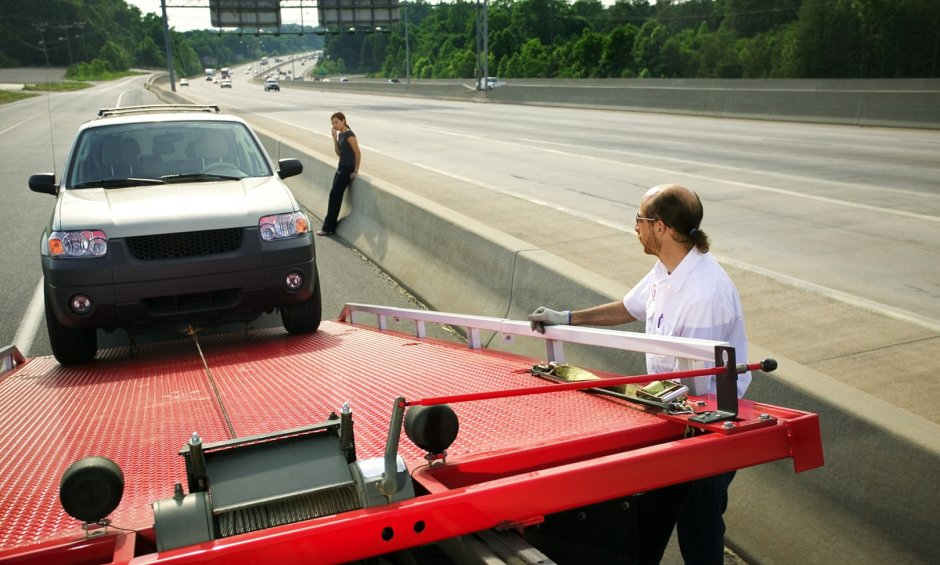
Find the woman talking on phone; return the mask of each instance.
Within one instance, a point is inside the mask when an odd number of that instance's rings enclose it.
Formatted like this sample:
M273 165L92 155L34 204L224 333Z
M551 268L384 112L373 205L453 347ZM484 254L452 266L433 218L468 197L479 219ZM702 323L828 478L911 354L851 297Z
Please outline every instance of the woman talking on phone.
M361 154L355 134L348 126L345 115L341 112L335 112L331 117L332 130L331 134L335 152L339 159L338 167L334 177L332 186L329 196L328 210L323 222L321 230L316 233L321 236L330 235L336 232L339 214L346 189L352 181L357 176L361 160Z

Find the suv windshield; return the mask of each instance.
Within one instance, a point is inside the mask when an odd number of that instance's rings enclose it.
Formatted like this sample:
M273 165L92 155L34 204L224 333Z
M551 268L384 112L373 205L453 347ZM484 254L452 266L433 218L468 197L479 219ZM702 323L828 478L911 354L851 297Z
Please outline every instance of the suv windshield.
M154 122L95 127L86 129L77 141L66 179L66 188L113 187L140 185L140 179L152 179L154 185L161 181L170 183L272 176L271 169L255 139L244 125L239 123L206 121L172 122Z

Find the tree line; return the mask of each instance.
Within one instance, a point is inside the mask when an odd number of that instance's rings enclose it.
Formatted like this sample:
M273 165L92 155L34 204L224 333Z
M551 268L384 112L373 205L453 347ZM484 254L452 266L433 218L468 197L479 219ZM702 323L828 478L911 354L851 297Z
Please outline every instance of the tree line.
M104 76L125 71L133 67L167 69L166 43L162 19L155 13L144 14L135 6L129 5L123 0L1 0L0 5L0 67L41 66L68 67L67 77L79 79ZM274 55L322 49L323 38L314 34L312 28L302 29L297 26L284 26L279 35L257 35L207 30L180 32L170 29L175 73L179 76L192 76L202 74L204 68L230 66L258 59L263 55Z
M617 0L608 6L597 0L493 0L484 14L483 0L430 3L420 0L400 3L401 22L380 33L334 33L321 36L322 30L285 26L279 34L256 35L208 30L171 33L175 72L181 76L199 75L204 67L231 66L269 56L325 48L321 72L355 73L381 77L469 78L482 76L484 44L489 75L521 78L917 78L940 77L940 0L657 0ZM166 68L166 50L162 21L156 14L144 14L123 0L3 0L0 4L0 67L29 66L66 66L73 77L123 71L131 67Z
M488 72L504 77L559 78L918 78L940 76L940 0L657 0L619 0L607 7L598 0L493 0L486 15ZM465 78L482 76L482 2L459 1L432 5L420 0L401 4L402 23L386 34L331 36L327 42L328 63L341 70L390 77L404 77L407 53L412 78Z

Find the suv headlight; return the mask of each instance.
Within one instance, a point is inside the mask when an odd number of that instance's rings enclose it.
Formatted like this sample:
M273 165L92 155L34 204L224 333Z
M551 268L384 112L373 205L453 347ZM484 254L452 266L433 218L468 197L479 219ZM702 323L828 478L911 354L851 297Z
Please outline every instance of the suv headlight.
M99 230L84 230L82 231L52 232L48 240L48 249L50 256L60 258L64 257L71 258L103 257L108 251L108 239L106 234Z
M259 222L259 228L263 240L268 241L297 237L310 232L310 222L302 212L299 211L290 213L274 215L262 217Z

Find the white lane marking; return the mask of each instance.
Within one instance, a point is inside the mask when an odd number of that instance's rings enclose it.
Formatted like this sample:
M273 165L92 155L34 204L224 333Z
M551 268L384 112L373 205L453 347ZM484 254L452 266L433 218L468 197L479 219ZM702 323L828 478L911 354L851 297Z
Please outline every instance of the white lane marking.
M3 130L0 130L0 135L4 134L18 127L23 124L33 120L39 117L43 116L43 114L36 114L32 116L19 122Z
M821 202L880 213L933 222L940 222L940 217L858 203L755 184L687 172L679 172L680 175L712 182ZM626 165L659 173L678 174L675 170L634 163L627 163L602 157L543 147L547 145L584 149L581 146L535 139L521 138L511 141L493 139L426 126L412 126L418 129L423 129L456 137L476 140L538 150L548 153L619 165ZM617 155L659 160L742 173L754 172L743 168L684 159L680 159L632 152L601 149L601 151ZM856 190L863 188L879 190L878 187L866 187L843 182L820 179L812 179L812 183ZM893 193L921 197L932 196L921 192L885 187L879 189ZM807 178L783 173L761 173L769 176L801 182L807 182Z
M13 343L24 356L28 356L34 341L44 313L43 288L43 278L41 277L31 300L14 337Z
M828 197L802 193L784 189L687 172L676 172L675 170L634 163L626 163L592 155L586 155L540 146L546 144L559 145L565 147L579 147L579 146L522 138L517 140L535 145L524 145L514 142L489 139L467 134L446 131L423 125L423 129L431 130L457 137L476 139L490 143L498 143L531 149L535 149L548 153L624 166L628 166L671 175L680 175L716 183L783 195L789 197L806 199L834 205L866 210L872 212L909 218L932 222L940 222L940 217L852 202ZM692 165L723 169L738 172L749 172L745 169L688 160L626 152L605 150L610 153L629 156L663 160ZM814 183L827 184L842 187L860 188L858 186L834 181L818 181L814 179ZM922 197L931 195L898 189L883 188L894 193L903 193ZM807 179L791 175L772 173L763 173L773 176L806 182ZM414 126L421 130L422 126Z
M757 172L761 174L797 182L804 183L810 180L815 184L824 185L851 190L866 189L885 190L895 194L924 197L933 195L928 193L892 187L876 187L868 185L858 185L853 183L813 178L808 180L806 176L793 175L785 173L775 172L755 171L745 168L677 158L642 153L600 148L591 148L570 144L523 138L520 140L536 144L553 145L583 149L598 150L619 155L666 161L724 170L741 173L750 173ZM562 153L568 155L576 155L578 154Z
M816 293L853 306L907 323L919 326L932 331L940 333L940 322L913 312L881 303L784 274L766 269L723 256L715 255L715 258L721 262L749 272L764 276L790 286Z
M790 197L812 200L840 206L866 210L882 214L892 215L933 222L940 222L940 216L932 216L899 210L894 210L883 207L851 202L833 198L803 193L761 185L686 172L677 172L672 169L629 163L630 166L657 172L664 172L674 175L680 175L712 182L783 195ZM743 169L672 158L651 156L651 158L661 159L686 164L698 165L747 172ZM928 194L884 188L892 192L904 192L918 196L930 196ZM576 155L568 152L548 149L541 150L568 156ZM614 163L618 162L596 157L585 156L583 157ZM846 187L851 185L830 181L825 183ZM793 179L805 182L806 178L792 177ZM765 173L776 176L788 176L772 173ZM813 182L824 182L813 179ZM538 140L530 140L536 144ZM627 155L637 155L623 152Z

